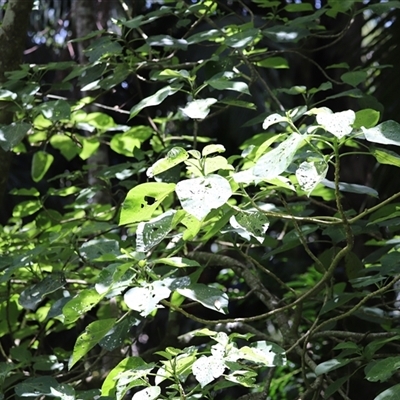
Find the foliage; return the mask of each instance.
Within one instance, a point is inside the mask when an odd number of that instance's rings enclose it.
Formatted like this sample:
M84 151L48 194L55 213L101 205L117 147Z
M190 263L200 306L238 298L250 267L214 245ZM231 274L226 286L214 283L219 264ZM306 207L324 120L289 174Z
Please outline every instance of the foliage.
M376 70L371 67L344 72L346 58L322 70L326 81L315 87L304 86L283 72L298 59L315 64L308 53L316 36L332 37L325 26L344 16L348 21L370 13L382 14L399 5L397 1L366 6L362 1L329 2L318 10L309 3L260 1L241 5L234 15L217 1L165 3L141 14L118 19L110 32L94 32L86 52L88 63L82 66L71 62L23 66L9 73L0 93L0 100L15 116L13 124L1 126L0 146L18 157L30 155L31 187L14 188L10 193L18 199L10 217L0 230L0 325L1 351L0 374L1 398L120 399L197 399L201 398L284 399L357 399L364 389L377 400L399 397L398 358L399 202L400 192L382 200L373 186L342 180L343 170L362 155L381 163L399 167L400 125L394 121L382 121L365 87ZM138 93L127 112L103 104L112 91L129 84ZM247 137L233 137L237 132L227 131L225 144L212 142L213 122L221 117L219 131L230 118L247 126ZM106 145L113 161L96 169L97 183L91 187L86 180L90 166L83 164ZM57 90L67 91L77 85L86 97L79 100L52 94ZM52 70L63 74L62 82L43 82L43 77ZM108 191L111 203L95 202L96 192ZM344 104L358 99L360 106L336 109L337 98ZM155 25L171 24L172 29L153 34ZM359 208L347 207L348 198L355 198ZM340 81L329 77L329 70L339 71ZM57 163L68 166L54 174ZM86 108L97 101L97 111Z

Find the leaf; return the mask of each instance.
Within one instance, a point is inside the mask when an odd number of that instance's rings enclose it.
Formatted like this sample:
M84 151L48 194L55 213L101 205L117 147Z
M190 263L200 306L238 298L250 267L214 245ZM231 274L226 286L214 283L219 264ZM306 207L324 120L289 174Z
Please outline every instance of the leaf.
M172 37L168 35L157 35L153 36L150 36L150 37L146 39L146 43L153 47L162 47L166 48L177 49L185 51L187 49L188 43L185 39L177 39Z
M291 163L295 154L304 141L303 136L296 133L293 133L284 141L280 143L277 147L260 157L253 169L253 173L256 178L266 180L275 178L285 171Z
M189 158L189 155L186 150L181 147L173 147L168 153L166 158L162 158L152 165L147 171L147 176L151 178L167 170L172 168L177 165Z
M374 400L398 400L400 397L400 384L397 384L384 391L374 398ZM400 8L400 3L399 6L398 8Z
M317 122L327 131L331 133L339 139L350 134L353 130L353 124L356 117L354 111L350 110L341 112L333 113L328 112L318 113L316 117Z
M226 45L235 49L243 49L252 43L258 36L260 32L259 29L255 28L250 28L232 35L226 38L225 41L225 45Z
M152 216L154 212L168 195L173 192L175 188L175 184L171 183L163 183L149 182L137 186L129 191L123 203L120 215L119 225L128 224L141 221L149 220Z
M70 300L68 302L63 308L63 313L65 317L64 323L68 324L72 323L76 321L84 314L95 306L104 296L98 293L95 289L91 288L92 289L84 289L80 291L77 295Z
M204 147L202 151L202 156L205 157L206 157L212 154L218 153L222 153L226 150L224 146L219 144L212 144Z
M366 194L377 198L379 197L379 193L375 190L369 187L362 185L345 183L340 181L339 186L339 190L345 192L361 194ZM327 179L323 179L321 182L323 185L329 188L333 189L335 188L335 184Z
M63 275L55 273L48 275L40 282L29 287L22 292L19 298L19 304L26 309L31 310L35 310L38 305L43 299L47 295L54 292L59 289L63 288L66 282L66 281Z
M228 201L232 194L232 191L229 182L221 176L212 174L205 177L185 180L178 182L175 189L177 195L184 210L195 217L199 220L204 219L212 209L216 209L220 207Z
M377 361L373 361L373 363L366 366L365 371L366 379L371 382L385 382L394 374L400 369L400 355L395 357L387 357L383 359Z
M34 182L40 182L50 167L54 160L53 155L43 151L36 151L33 156L31 168L31 175Z
M169 297L171 292L171 290L168 286L166 282L160 281L156 281L152 283L142 287L137 287L130 289L126 292L124 296L124 300L127 306L131 309L139 312L141 316L145 317L151 313L157 308L160 308L159 303L160 301Z
M367 128L371 128L375 126L378 122L380 117L380 112L373 109L364 109L356 112L356 118L353 125L354 129L359 129L362 127Z
M118 379L121 374L126 371L143 371L143 375L146 376L147 372L146 368L152 368L152 364L147 364L139 357L128 357L123 359L119 364L110 371L104 381L102 386L101 391L102 396L110 396L116 399L116 393L117 389Z
M37 398L40 396L45 396L54 397L60 400L75 400L75 390L70 386L64 383L60 384L54 378L50 376L45 376L41 377L29 378L15 386L15 392L18 396L25 397Z
M378 339L374 340L366 345L363 352L364 357L369 360L374 356L376 352L388 343L392 342L393 341L398 341L400 338L400 336L397 335L389 338Z
M324 161L314 161L312 162L302 162L299 167L296 171L296 177L300 186L302 190L306 192L307 196L309 196L315 188L325 177L328 171L328 164Z
M361 126L361 128L366 140L370 142L382 144L386 144L391 145L400 146L400 124L393 120L389 120L382 123L375 127L367 129Z
M154 261L155 264L162 264L171 266L179 268L196 267L200 267L200 264L196 261L185 258L179 257L171 257L167 258L159 258L155 260Z
M361 83L365 82L367 80L368 76L366 72L364 71L354 71L352 72L347 72L342 75L341 78L342 81L354 87L356 87Z
M140 149L143 142L149 139L153 135L153 131L150 127L139 125L129 129L129 130L123 133L114 134L110 142L110 146L112 150L119 154L129 157L134 157L134 149L136 148Z
M110 254L116 256L120 254L119 245L118 240L101 238L99 239L95 239L89 240L83 244L79 249L80 256L90 261L98 259L103 256Z
M241 82L233 81L225 79L211 79L205 82L205 83L209 85L213 88L219 90L229 90L233 91L250 95L249 88L247 84L243 82Z
M146 388L137 392L133 395L132 400L154 400L158 398L158 397L161 393L161 388L157 386L152 386L147 388Z
M285 58L281 57L269 57L267 58L259 61L254 64L258 66L266 68L283 69L288 69L289 67L288 61Z
M12 101L16 99L18 97L17 94L8 90L0 89L0 101Z
M50 139L50 144L51 144L53 148L58 149L67 161L71 161L76 155L80 153L81 149L76 142L73 141L70 137L63 135L53 135Z
M264 121L262 127L265 130L267 130L271 125L282 122L289 122L287 117L285 116L281 116L280 114L276 114L276 113L268 116Z
M400 9L400 1L396 0L392 0L394 1L388 1L384 3L374 4L369 5L368 8L378 14L383 14L390 11L395 8L396 9Z
M296 43L300 40L308 36L310 32L306 29L298 26L291 25L293 26L274 26L269 28L262 31L262 34L273 41L280 43Z
M392 166L400 167L400 155L392 151L384 149L374 147L370 147L369 149L371 154L375 157L377 161L381 164L394 165Z
M176 212L175 210L168 210L159 216L150 220L146 222L140 222L137 228L136 233L136 251L141 252L147 252L162 241L166 237L173 227L172 223Z
M353 361L350 359L332 359L330 360L322 363L316 366L315 373L318 377L319 376L323 374L326 374L332 371L342 367L348 364Z
M201 304L205 307L223 314L226 314L225 310L227 310L229 301L228 297L225 293L218 289L202 284L196 284L198 283L189 285L185 288L177 288L176 291L183 296L197 302Z
M246 346L240 348L238 353L238 357L249 361L269 367L286 365L287 361L285 351L279 346L271 342L261 341L253 342L250 347Z
M264 214L257 210L249 210L240 212L230 218L229 222L235 232L248 241L253 236L261 245L265 238L265 234L269 226L269 220Z
M202 356L193 363L192 370L194 375L196 379L200 384L202 388L215 379L219 378L224 372L226 367L223 358L211 356L207 357L206 356Z
M183 84L171 86L166 86L159 90L154 94L150 96L145 98L142 100L130 110L130 118L134 117L143 109L149 107L155 106L161 104L167 97L172 95L179 91L182 88Z
M203 119L209 114L211 105L215 104L217 101L217 99L213 98L194 100L188 103L185 107L180 109L186 116L192 119Z
M9 151L20 143L27 134L31 128L30 124L23 122L16 122L6 125L0 126L0 145L4 151Z
M68 102L64 100L58 100L54 101L48 101L41 104L38 108L44 117L49 120L53 122L57 122L57 121L70 119L71 115L71 108Z
M99 342L107 333L112 327L115 323L116 319L114 317L109 319L103 319L95 321L91 323L86 327L84 332L78 337L74 347L73 352L68 364L68 368L69 370Z

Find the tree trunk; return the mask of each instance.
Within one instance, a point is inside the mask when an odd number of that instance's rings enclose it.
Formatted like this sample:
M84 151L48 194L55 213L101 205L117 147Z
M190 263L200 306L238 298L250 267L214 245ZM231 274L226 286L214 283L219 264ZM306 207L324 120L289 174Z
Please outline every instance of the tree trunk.
M104 2L110 0L102 0L100 6L98 0L74 0L72 5L73 9L74 24L76 37L81 38L86 36L99 29L97 22L108 21L104 11L108 12L108 8L104 6ZM88 182L90 186L104 187L104 182L97 178L97 173L102 166L109 165L108 147L101 143L96 152L87 160L88 164ZM111 202L107 189L100 189L92 199L94 203L106 204ZM90 39L78 42L78 59L81 64L85 64L87 60L85 56L84 51L90 43ZM88 107L90 112L98 111L93 107ZM86 97L86 93L82 93L82 97ZM99 17L103 21L98 21ZM89 94L93 97L93 92Z
M22 61L22 57L25 46L26 33L28 28L29 18L33 4L33 0L9 0L0 29L0 84L6 80L5 73L11 71L18 69ZM11 152L6 152L0 146L0 205L2 203L7 184L11 161ZM13 114L7 111L3 107L0 111L0 125L7 125L13 122Z

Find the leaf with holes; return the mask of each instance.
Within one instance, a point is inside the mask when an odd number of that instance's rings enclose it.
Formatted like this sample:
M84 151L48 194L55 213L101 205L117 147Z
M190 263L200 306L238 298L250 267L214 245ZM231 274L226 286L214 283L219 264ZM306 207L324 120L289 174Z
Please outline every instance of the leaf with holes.
M184 210L198 219L201 220L213 209L217 209L227 202L231 196L232 192L229 182L221 176L212 174L205 177L185 180L179 182L176 186L176 193Z
M135 187L129 191L122 206L119 223L120 225L149 220L152 216L155 210L159 207L162 202L175 188L175 184L169 183L148 182Z
M169 210L161 215L146 222L141 222L138 226L136 232L136 250L139 252L146 252L161 242L168 234L171 230L173 226L172 222L176 213L176 210Z
M325 177L327 173L328 169L328 164L324 161L315 161L311 162L305 162L301 163L299 167L296 171L296 177L300 186L302 190L306 192L308 197L315 188Z
M255 238L259 243L263 243L265 238L265 234L269 226L269 220L264 214L257 210L242 211L235 215L230 218L229 222L234 231L246 240L250 240L251 237Z
M142 287L137 287L130 289L126 292L124 296L124 300L127 306L131 309L139 312L141 316L145 317L151 313L157 308L161 308L163 306L159 306L159 302L164 299L169 297L171 290L166 282L162 281L156 281L152 283Z
M317 122L328 132L334 135L339 139L350 134L353 130L353 125L355 121L356 117L354 111L350 110L335 113L327 112L318 113L316 117Z

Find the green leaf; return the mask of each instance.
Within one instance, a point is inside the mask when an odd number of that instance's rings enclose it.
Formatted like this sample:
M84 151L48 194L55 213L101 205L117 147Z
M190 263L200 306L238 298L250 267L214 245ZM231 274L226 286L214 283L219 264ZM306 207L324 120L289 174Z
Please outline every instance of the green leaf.
M265 341L258 341L251 344L250 347L246 346L240 348L238 353L238 357L249 361L269 367L286 365L287 361L285 351L284 349L274 343Z
M183 209L187 212L200 220L204 219L212 209L216 209L220 207L228 201L232 194L232 191L229 182L224 178L218 175L213 174L200 178L196 178L180 181L176 186L175 190Z
M374 147L370 147L369 150L371 154L375 157L377 161L381 164L394 165L392 166L400 167L400 155L392 151L384 149Z
M114 317L109 319L104 319L95 321L91 323L86 327L84 332L78 337L74 347L73 352L68 364L68 368L69 370L97 344L107 333L111 329L115 323L116 319Z
M275 42L282 43L296 43L300 40L308 36L310 32L306 29L302 27L293 25L291 26L274 26L266 29L262 31L263 35Z
M364 109L356 112L356 118L353 125L354 129L360 129L361 127L368 128L366 129L371 128L375 126L378 122L380 117L380 112L373 109Z
M400 355L395 357L387 357L378 361L374 361L366 366L365 371L366 379L371 382L379 382L377 381L383 382L387 381L392 375L396 373L396 371L400 369Z
M73 141L70 137L63 135L53 135L50 139L50 144L51 144L53 148L58 149L67 161L71 161L75 156L81 152L81 149L76 142Z
M167 97L172 95L179 91L182 88L183 84L171 86L166 86L159 90L154 94L141 100L139 103L130 110L130 118L134 117L143 109L149 107L155 106L161 104Z
M162 264L171 266L179 268L196 267L200 267L200 264L196 261L185 258L179 257L171 257L167 258L159 258L155 260L154 261L155 264Z
M294 156L303 143L305 138L297 133L293 133L284 141L275 148L262 156L256 163L253 169L253 173L256 179L264 179L266 180L276 178L285 171L292 162Z
M353 130L353 124L356 117L354 111L350 110L334 113L328 112L318 112L316 118L317 122L327 131L331 133L339 139L350 134Z
M152 165L147 171L147 176L151 178L175 166L188 159L189 155L186 150L180 147L175 147L170 150L165 158L162 158Z
M123 133L113 135L110 144L111 149L117 153L129 157L134 157L134 149L136 148L140 149L143 142L144 142L152 136L154 132L150 127L140 125L134 127Z
M8 90L0 89L0 101L12 101L16 99L17 98L17 94Z
M35 188L29 188L31 189L24 188L20 188L22 189L12 189L10 192L10 194L14 195L27 196L32 196L36 197L40 196L40 192Z
M339 190L345 192L361 194L366 194L377 198L379 197L379 193L375 190L369 187L362 185L345 183L340 181L339 186ZM335 188L335 184L327 179L323 179L321 182L323 185L329 188L333 189Z
M369 360L374 356L376 352L388 343L392 342L393 341L398 341L400 338L400 336L397 335L389 338L378 339L374 340L366 345L363 352L364 357Z
M138 325L141 321L132 315L129 315L124 318L118 321L104 336L99 343L101 347L109 351L112 351L122 346L127 338L130 336L132 327Z
M210 107L218 101L214 98L208 98L206 99L194 100L188 103L185 107L180 109L186 116L192 119L199 119L199 120L203 119L208 115L210 111Z
M225 148L223 145L217 144L212 144L204 147L202 151L202 156L205 157L206 157L212 154L225 152Z
M315 373L318 377L319 376L323 374L326 374L332 371L342 367L348 364L353 361L350 359L332 359L330 360L322 363L316 366Z
M229 90L233 91L250 95L249 88L247 84L243 82L234 81L225 79L211 79L205 82L205 83L209 85L213 88L219 90Z
M370 142L382 144L386 144L391 145L400 146L400 124L393 120L389 120L382 123L375 127L367 129L363 127L361 128L366 140Z
M69 385L63 383L61 384L56 381L53 377L49 376L39 377L29 378L18 384L15 388L15 392L18 396L25 397L38 398L38 396L45 396L54 397L60 400L75 400L75 390Z
M310 162L302 162L296 171L296 177L300 186L302 190L306 192L307 196L309 196L318 184L325 178L328 171L328 164L324 161L314 161Z
M269 220L264 214L257 210L245 210L238 213L230 218L229 222L235 232L245 239L249 241L252 236L261 244L263 243L265 238L265 234L269 226Z
M400 384L397 384L384 391L374 398L374 400L398 400L400 396ZM399 6L398 8L400 8L400 3Z
M267 58L259 61L254 64L258 66L259 67L267 68L280 69L288 69L289 67L288 61L285 58L281 57L269 57Z
M258 36L260 32L259 29L253 28L249 28L251 29L246 29L242 31L232 35L225 39L225 45L226 45L235 49L243 49L252 43Z
M91 288L81 290L78 294L65 304L62 311L65 318L64 323L68 324L72 323L76 321L84 314L95 306L104 296L103 294L99 294L95 289Z
M40 200L29 200L27 201L19 202L14 208L12 213L13 217L21 218L30 215L34 214L42 208L42 204Z
M22 292L19 298L20 305L26 309L31 310L35 310L38 305L43 299L47 295L59 289L63 288L66 282L65 278L60 274L55 273L48 275L40 282L29 287Z
M168 195L173 192L175 188L175 184L171 183L163 183L149 182L137 186L129 191L123 203L120 216L119 225L128 224L136 222L150 220L154 212Z
M361 261L359 257L353 252L348 252L345 256L345 269L347 277L349 280L354 279L360 276L360 272L364 270L364 265Z
M158 216L148 221L139 223L136 232L136 251L141 252L147 252L162 241L166 237L173 227L173 222L176 212L175 210L169 210Z
M53 122L56 122L62 120L66 120L70 118L71 114L71 108L68 102L64 100L58 100L54 101L48 101L41 104L38 108L45 118Z
M346 375L332 382L324 391L325 397L323 398L327 399L331 398L331 396L339 390L351 377L351 375Z
M289 4L284 7L285 10L289 12L299 12L310 11L314 11L314 9L312 5L308 3L300 3L298 4Z
M34 182L38 182L41 181L50 167L54 160L54 156L44 151L38 150L40 151L35 152L33 156L31 168L31 175Z
M195 283L197 284L192 284L185 288L177 288L176 291L183 296L192 300L200 303L205 307L218 312L225 314L228 307L228 297L225 293L218 289L203 284L199 284Z
M150 37L146 39L146 43L151 46L154 47L162 47L166 48L177 49L185 51L187 49L188 43L185 39L177 39L172 37L168 35L157 35L155 36L150 36Z
M342 75L341 78L342 81L354 87L356 87L360 84L366 81L368 77L367 73L364 71L355 71L351 72L347 72Z
M27 134L31 128L30 124L23 122L16 122L9 125L0 126L0 145L4 151L9 151L20 143Z
M400 1L396 0L392 0L394 1L388 1L384 3L374 4L368 5L368 9L370 9L376 13L377 14L383 14L388 12L392 10L393 9L399 9L400 7Z

